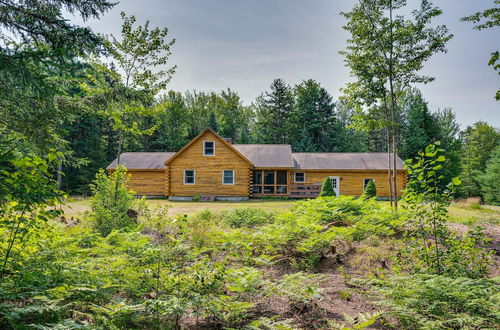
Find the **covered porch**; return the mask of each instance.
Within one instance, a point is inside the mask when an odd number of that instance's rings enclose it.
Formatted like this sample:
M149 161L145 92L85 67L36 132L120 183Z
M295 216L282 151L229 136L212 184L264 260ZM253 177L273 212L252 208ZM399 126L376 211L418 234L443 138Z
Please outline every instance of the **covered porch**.
M253 197L278 197L301 198L314 198L318 196L321 190L321 183L308 184L302 183L294 183L294 171L287 169L254 169L252 172L251 191Z

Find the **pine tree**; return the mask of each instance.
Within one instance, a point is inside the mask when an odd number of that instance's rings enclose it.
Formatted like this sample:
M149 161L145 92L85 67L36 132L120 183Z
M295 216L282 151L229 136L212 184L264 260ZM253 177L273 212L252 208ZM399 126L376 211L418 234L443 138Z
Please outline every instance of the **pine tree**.
M416 157L419 151L424 150L426 146L434 142L438 130L435 123L435 119L429 111L427 103L418 89L411 89L405 96L402 105L402 112L403 122L402 126L399 152L399 156L403 159L410 159Z
M330 178L329 177L325 177L324 181L323 179L322 189L320 195L319 195L320 197L333 196L335 197L336 195L333 185Z
M485 173L478 176L478 180L480 184L482 196L484 201L489 204L494 205L500 205L500 146L497 146L492 155L491 159L487 163Z
M296 86L295 85L296 105L293 115L290 135L293 137L293 141L302 152L321 151L325 152L334 150L335 142L336 132L340 127L336 119L334 110L335 106L331 95L320 84L313 80L307 80ZM307 150L303 147L307 145L312 145Z
M377 196L377 192L376 187L374 180L370 180L366 186L364 192L364 196L367 198L373 198Z
M255 126L257 139L262 143L275 143L277 144L290 143L290 120L294 107L294 99L292 89L281 79L275 79L271 85L271 91L258 98L254 106L256 109L256 122Z

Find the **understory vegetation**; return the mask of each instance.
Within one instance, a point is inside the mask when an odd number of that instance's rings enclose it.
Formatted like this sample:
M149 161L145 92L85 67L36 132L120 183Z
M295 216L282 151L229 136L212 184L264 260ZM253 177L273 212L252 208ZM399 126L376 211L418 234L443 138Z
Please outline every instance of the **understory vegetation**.
M403 208L396 211L385 204L367 197L329 196L295 203L290 210L283 212L267 212L259 209L241 208L214 212L207 210L191 215L168 216L168 207L160 205L153 207L141 199L130 199L125 187L126 178L120 170L110 175L99 173L92 187L94 195L91 208L79 222L59 218L47 219L13 242L7 255L11 224L4 213L0 219L1 255L5 268L2 274L0 292L0 327L9 329L36 328L50 329L89 328L120 329L133 328L152 329L205 328L286 329L320 328L361 329L368 327L425 328L493 328L499 324L499 305L498 278L488 278L495 264L486 239L479 228L465 234L457 234L446 227L446 193L430 189L418 194L417 189L433 187L434 174L442 160L438 146L431 146L410 166L413 176L420 177L418 188L410 182Z

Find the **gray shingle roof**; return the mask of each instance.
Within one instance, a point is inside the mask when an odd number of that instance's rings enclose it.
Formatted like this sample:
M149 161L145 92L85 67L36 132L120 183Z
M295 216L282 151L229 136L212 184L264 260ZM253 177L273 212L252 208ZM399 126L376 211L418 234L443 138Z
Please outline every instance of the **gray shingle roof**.
M291 147L290 145L274 144L235 144L232 146L253 163L255 167L282 168L293 168L294 164Z
M292 153L290 145L264 144L237 144L232 146L241 153L253 163L255 167L272 168L290 168L316 170L387 170L387 153ZM120 162L126 166L129 170L139 169L143 170L152 169L165 169L164 163L173 156L176 152L127 152L122 154ZM397 156L397 169L403 169L404 165L400 158ZM107 169L116 169L116 159L107 167Z
M127 169L165 169L164 163L173 156L176 152L126 152L121 154L120 161L121 164L125 165ZM117 159L115 159L106 169L115 169L116 167Z
M388 170L388 164L387 153L292 153L295 163L295 168L300 169L323 169L346 170ZM404 165L399 157L396 158L397 169L403 169Z

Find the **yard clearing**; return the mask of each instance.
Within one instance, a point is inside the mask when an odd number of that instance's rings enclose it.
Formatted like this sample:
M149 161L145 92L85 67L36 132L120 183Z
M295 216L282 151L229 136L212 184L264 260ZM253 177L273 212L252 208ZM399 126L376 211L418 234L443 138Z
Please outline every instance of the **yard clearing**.
M170 206L168 214L174 216L181 214L191 215L203 210L219 211L237 208L256 208L268 211L287 211L297 200L256 199L250 199L246 201L238 202L221 201L209 202L177 201L171 201L164 199L148 199L147 202L153 206L158 205ZM447 209L449 210L450 222L464 224L471 226L476 224L481 225L496 225L500 224L500 207L488 206L453 204ZM80 217L83 212L90 209L89 199L81 197L73 197L67 204L62 206L66 217Z
M246 201L240 202L219 201L211 202L176 201L171 201L163 199L148 199L147 202L153 206L158 205L170 206L168 214L172 216L176 216L180 214L190 215L206 209L213 211L227 210L237 208L256 208L268 211L286 211L292 206L295 200L256 199L251 199ZM90 210L89 199L80 197L73 197L70 202L62 207L66 217L74 217L78 218L85 210Z

